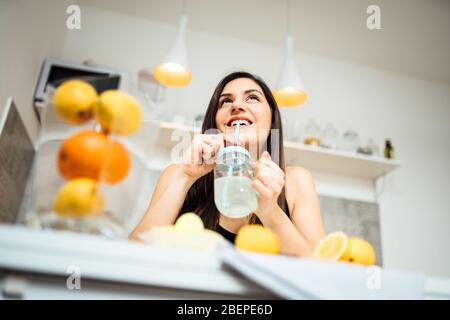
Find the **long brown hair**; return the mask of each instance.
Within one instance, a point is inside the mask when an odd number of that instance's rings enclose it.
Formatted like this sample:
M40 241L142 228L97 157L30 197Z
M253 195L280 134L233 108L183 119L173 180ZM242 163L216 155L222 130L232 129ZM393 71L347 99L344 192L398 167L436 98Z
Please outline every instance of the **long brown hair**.
M278 166L285 172L284 151L282 124L279 109L273 96L269 88L264 81L257 76L247 72L240 71L229 74L221 80L215 89L209 103L202 126L202 134L211 129L216 129L216 115L219 105L219 99L225 86L233 80L240 78L245 78L252 79L260 86L271 109L271 129L277 129L278 136L278 150L272 150L278 152L279 160ZM200 178L192 185L180 210L179 215L188 212L196 212L201 218L206 228L215 230L219 222L220 214L214 202L214 172L209 173ZM289 216L288 208L285 196L285 191L284 187L278 198L278 204L283 211ZM271 130L265 144L264 148L272 155ZM261 223L254 214L250 219L250 223Z

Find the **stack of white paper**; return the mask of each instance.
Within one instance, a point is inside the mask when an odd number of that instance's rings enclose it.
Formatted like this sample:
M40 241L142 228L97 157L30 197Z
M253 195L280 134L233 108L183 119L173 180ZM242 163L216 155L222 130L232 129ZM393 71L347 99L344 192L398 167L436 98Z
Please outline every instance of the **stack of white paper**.
M425 280L425 275L409 272L401 272L383 269L375 266L367 267L354 264L338 262L329 262L284 256L250 253L235 250L232 245L225 245L220 248L220 254L224 263L242 274L249 279L283 298L290 299L423 299Z

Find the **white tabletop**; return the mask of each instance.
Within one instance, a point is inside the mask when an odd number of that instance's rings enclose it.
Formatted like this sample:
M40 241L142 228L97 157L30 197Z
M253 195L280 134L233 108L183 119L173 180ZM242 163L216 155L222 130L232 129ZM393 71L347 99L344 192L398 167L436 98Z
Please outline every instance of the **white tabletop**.
M20 226L0 225L0 269L67 277L69 266L76 266L81 272L81 278L103 281L157 287L232 295L247 298L255 298L274 297L274 294L247 279L235 272L223 267L219 254L212 252L203 252L170 248L165 248L116 239L109 239L97 236L63 231L43 230L35 230ZM425 289L425 298L450 298L450 283L448 279L427 278Z

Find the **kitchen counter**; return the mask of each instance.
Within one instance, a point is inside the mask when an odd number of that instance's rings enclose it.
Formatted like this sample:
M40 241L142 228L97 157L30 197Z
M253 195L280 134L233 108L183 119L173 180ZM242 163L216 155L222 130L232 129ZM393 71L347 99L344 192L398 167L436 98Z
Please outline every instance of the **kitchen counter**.
M65 231L35 230L20 226L0 225L0 278L3 298L45 299L49 298L66 299L88 298L101 299L137 299L141 298L154 299L275 299L277 295L247 279L222 263L220 256L215 252L203 252L159 247L116 239L109 239L92 235L80 234ZM427 277L425 288L425 298L450 298L450 280ZM80 291L74 288L73 274L80 274Z

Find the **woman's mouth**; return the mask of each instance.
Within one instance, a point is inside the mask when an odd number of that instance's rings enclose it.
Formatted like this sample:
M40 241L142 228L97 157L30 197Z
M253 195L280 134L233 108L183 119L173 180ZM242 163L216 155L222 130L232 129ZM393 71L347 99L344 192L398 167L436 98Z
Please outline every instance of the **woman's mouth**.
M245 127L250 126L254 124L251 120L242 118L243 119L235 118L231 118L226 124L227 127L234 127L238 124L240 124L240 127Z

